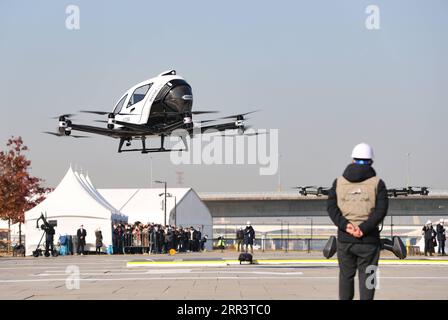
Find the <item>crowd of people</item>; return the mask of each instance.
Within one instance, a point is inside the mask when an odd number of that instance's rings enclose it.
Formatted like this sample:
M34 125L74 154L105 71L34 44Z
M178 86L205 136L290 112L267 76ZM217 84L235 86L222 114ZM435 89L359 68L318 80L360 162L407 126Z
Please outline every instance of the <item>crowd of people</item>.
M148 224L144 224L140 222L136 222L133 224L114 224L113 229L113 253L121 254L126 253L141 253L146 254L169 253L173 248L177 252L195 252L204 251L206 242L208 238L208 235L203 235L199 228L195 229L193 226L186 228L169 225L166 226L152 223Z
M436 226L436 230L433 226L431 220L428 220L422 229L422 235L425 243L424 252L425 256L436 254L435 253L435 247L438 247L438 255L446 256L445 250L446 234L446 230L444 226L444 220L440 219L439 223Z

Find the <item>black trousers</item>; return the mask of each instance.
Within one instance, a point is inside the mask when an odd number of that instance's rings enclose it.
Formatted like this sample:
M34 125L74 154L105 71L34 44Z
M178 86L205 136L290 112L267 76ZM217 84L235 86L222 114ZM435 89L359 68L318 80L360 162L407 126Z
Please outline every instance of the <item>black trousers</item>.
M352 300L354 296L354 280L357 270L358 274L360 295L360 300L373 300L375 291L375 287L377 283L376 273L378 264L380 249L379 244L362 244L344 243L338 241L337 250L338 261L340 270L339 277L339 296L340 300Z
M438 247L438 253L445 254L445 240L441 240L439 241L438 242L439 246Z
M46 239L45 250L46 253L49 253L50 250L53 255L54 248L54 244L53 241L54 243L53 237Z
M432 239L425 239L425 243L424 254L427 255L429 253L431 255L433 254L434 250L433 242Z
M80 253L84 254L84 247L85 247L84 243L79 242L79 241L78 239L77 249L77 253L80 254Z

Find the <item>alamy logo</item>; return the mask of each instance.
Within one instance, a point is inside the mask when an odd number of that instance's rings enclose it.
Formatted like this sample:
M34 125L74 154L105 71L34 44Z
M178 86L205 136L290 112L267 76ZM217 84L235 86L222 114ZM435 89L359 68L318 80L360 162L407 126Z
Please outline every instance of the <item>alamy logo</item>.
M221 132L214 130L208 130L204 133L198 128L193 130L194 139L189 139L189 133L183 129L175 130L170 138L174 149L183 149L186 141L188 147L188 151L170 152L170 161L175 165L185 164L208 165L259 165L259 175L273 175L277 173L278 167L278 129L262 130L246 129L243 134L236 134L231 130ZM185 137L184 141L179 141L177 137Z
M369 275L367 276L366 281L366 288L370 290L376 289L380 289L379 278L379 267L374 265L369 265L366 269L365 273Z
M67 16L65 21L65 25L68 30L79 30L80 28L80 11L79 6L75 5L68 5L66 8L65 12Z
M80 289L80 270L79 266L74 265L70 265L66 267L65 273L69 275L68 276L65 282L67 290L71 290Z
M369 30L379 30L380 28L380 10L378 6L376 5L368 5L366 8L365 13L368 14L368 15L365 21L365 27Z

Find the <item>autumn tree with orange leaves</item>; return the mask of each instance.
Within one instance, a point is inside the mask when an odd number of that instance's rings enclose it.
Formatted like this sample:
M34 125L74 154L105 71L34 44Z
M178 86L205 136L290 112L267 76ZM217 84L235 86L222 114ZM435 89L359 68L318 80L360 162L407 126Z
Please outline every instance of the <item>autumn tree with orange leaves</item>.
M25 216L25 212L44 200L47 189L41 186L43 180L39 178L31 176L29 172L31 161L26 158L24 154L29 148L24 144L21 137L11 137L7 142L7 151L0 151L0 219L8 221L9 228L8 237L8 250L10 243L10 224L19 223L19 229L24 220ZM21 234L19 234L19 242L21 245Z

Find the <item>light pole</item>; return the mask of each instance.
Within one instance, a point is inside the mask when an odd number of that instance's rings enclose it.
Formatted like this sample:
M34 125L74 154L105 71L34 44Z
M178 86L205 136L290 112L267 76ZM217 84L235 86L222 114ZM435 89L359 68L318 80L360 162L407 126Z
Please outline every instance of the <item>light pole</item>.
M411 186L410 185L410 154L411 156L410 152L408 152L406 153L407 157L407 187Z
M310 219L310 236L308 248L308 253L312 252L311 251L312 242L313 238L313 219L312 217L309 217L305 219Z
M283 250L283 220L281 219L277 219L277 221L280 221L281 225L281 250Z
M166 209L167 193L167 182L165 181L156 180L155 183L164 184L164 223L165 227L167 225L166 216Z
M174 226L176 226L177 214L177 200L176 196L173 196L170 192L169 194L168 192L167 197L172 198L174 198Z
M149 159L150 157L150 182L151 180L150 184L150 188L152 188L153 184L153 165L152 158L150 155Z

